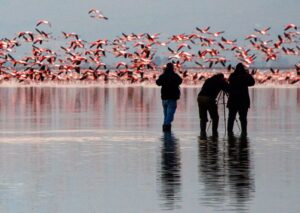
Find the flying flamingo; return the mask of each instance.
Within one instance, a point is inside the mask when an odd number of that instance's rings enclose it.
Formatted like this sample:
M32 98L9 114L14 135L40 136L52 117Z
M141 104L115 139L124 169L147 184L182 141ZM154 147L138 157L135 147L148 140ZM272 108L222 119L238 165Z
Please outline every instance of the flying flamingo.
M88 14L90 14L90 17L93 18L108 20L108 17L104 16L102 12L100 10L94 9L90 9L92 10L89 10Z
M52 26L50 22L46 20L39 20L36 25L37 26L42 25L40 24L45 24L49 26L50 28Z

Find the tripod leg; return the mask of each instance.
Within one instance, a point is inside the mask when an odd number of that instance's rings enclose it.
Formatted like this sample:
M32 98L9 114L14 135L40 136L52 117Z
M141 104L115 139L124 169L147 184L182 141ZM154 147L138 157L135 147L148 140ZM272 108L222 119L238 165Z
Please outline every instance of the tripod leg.
M239 119L235 119L235 121L237 125L240 132L241 132L241 129L240 124L238 120Z
M207 128L206 127L206 131L208 131L212 122L212 120L210 120Z
M224 91L223 94L223 105L224 115L224 119L225 133L226 136L226 128L227 130L226 126L227 128L226 123L226 115L225 102L225 95L226 95Z
M225 136L226 134L227 127L226 114L226 103L225 96L229 97L228 96L222 89L221 92L219 94L217 101L217 105L219 105L220 98L222 97L223 101L221 104L223 105L224 123L225 129Z

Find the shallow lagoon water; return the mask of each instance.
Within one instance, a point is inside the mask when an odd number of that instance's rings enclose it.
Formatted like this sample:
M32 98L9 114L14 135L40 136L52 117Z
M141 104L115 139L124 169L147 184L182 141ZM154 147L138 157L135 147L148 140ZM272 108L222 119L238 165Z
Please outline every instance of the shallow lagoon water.
M86 87L61 88L49 87L2 87L0 105L0 212L164 212L299 212L300 180L300 88L255 88L250 90L252 104L248 117L248 138L239 138L239 129L235 124L235 137L229 139L224 133L224 124L223 103L219 104L220 116L219 139L209 137L207 141L199 140L199 122L196 99L199 88L182 88L182 94L175 117L172 134L161 133L162 111L159 88L149 87L122 87L116 88Z

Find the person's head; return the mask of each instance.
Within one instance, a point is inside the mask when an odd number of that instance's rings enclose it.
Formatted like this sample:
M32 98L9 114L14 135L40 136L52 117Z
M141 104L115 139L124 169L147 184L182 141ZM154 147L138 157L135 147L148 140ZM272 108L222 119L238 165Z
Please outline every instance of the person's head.
M224 80L224 74L220 73L214 75L210 78L212 78L218 81L220 80Z
M169 73L174 72L174 67L173 63L167 63L166 67L165 68L165 73Z
M245 67L242 63L238 63L236 66L235 73L242 74L242 73L246 73L246 71Z

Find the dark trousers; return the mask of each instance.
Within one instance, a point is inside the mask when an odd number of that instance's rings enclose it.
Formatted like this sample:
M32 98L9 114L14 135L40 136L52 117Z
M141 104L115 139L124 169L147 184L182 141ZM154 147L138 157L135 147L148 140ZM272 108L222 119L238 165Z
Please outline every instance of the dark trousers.
M212 131L213 133L217 133L219 120L218 109L217 105L215 100L210 99L209 97L203 96L198 96L199 118L200 116L200 128L201 132L205 133L206 131L206 124L208 120L207 113L208 112L212 121Z
M229 133L232 133L233 131L234 122L236 118L236 115L238 112L239 116L239 121L240 119L242 133L247 133L247 119L248 107L241 107L239 108L229 108L229 112L228 121L227 129Z

